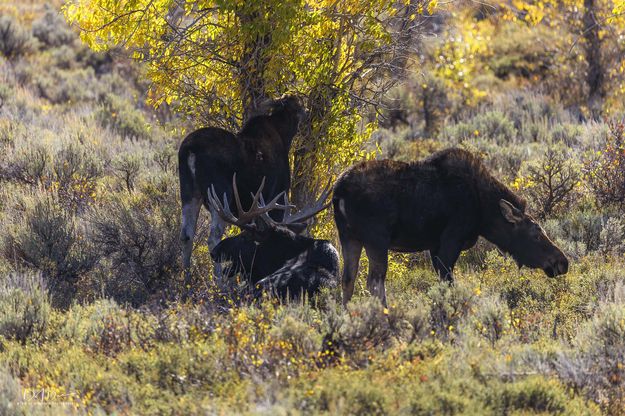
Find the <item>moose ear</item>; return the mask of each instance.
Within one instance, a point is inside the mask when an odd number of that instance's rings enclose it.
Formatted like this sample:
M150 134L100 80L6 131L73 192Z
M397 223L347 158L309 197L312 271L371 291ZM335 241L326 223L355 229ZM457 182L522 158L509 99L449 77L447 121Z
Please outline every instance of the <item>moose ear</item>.
M503 217L509 222L515 224L523 220L523 215L522 211L517 208L509 202L503 199L499 200L499 204Z

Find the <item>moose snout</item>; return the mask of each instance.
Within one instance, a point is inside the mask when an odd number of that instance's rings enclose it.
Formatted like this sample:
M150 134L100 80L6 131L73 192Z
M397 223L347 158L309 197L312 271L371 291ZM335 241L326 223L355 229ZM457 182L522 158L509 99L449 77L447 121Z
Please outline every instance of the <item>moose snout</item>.
M554 277L566 274L568 271L569 266L569 262L567 258L563 255L562 255L557 258L552 260L543 270L550 277Z

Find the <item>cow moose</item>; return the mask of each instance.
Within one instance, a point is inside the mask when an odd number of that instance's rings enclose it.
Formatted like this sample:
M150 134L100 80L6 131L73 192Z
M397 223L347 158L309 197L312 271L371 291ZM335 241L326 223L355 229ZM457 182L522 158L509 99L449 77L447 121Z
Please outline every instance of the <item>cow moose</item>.
M347 304L352 296L363 246L369 259L368 290L386 304L384 281L387 269L388 251L411 252L429 250L433 266L442 280L453 281L453 268L461 252L472 247L480 235L512 256L518 265L541 269L550 277L568 273L568 261L565 255L547 236L542 228L525 211L527 203L490 174L480 159L468 151L456 148L438 151L426 159L410 163L388 160L363 162L353 166L341 175L334 187L333 199L334 215L342 248L344 267L342 279L343 303Z
M251 204L250 194L258 189L261 178L266 178L263 195L267 200L272 199L281 192L290 189L290 172L288 156L292 141L298 131L299 125L306 115L300 99L291 95L265 104L261 113L249 119L237 134L215 127L202 128L191 133L183 140L178 152L180 193L182 205L182 221L180 238L183 246L183 266L186 271L186 283L189 283L190 276L191 254L198 216L202 204L211 214L211 220L208 246L212 250L221 239L226 225L208 203L208 189L212 185L219 194L225 193L227 201L232 202L232 190L230 182L234 172L238 173L239 185L242 192L242 203ZM270 215L279 221L282 211L274 211Z
M210 253L215 263L227 263L229 267L224 268L225 277L229 278L241 273L255 289L257 297L262 291L272 292L282 298L297 299L304 293L311 297L322 287L335 285L338 278L339 266L338 252L329 241L316 239L300 235L306 228L306 221L330 205L324 203L331 191L329 186L312 206L297 213L292 213L287 197L283 197L286 202L283 206L277 202L286 193L280 193L266 205L262 193L265 182L264 178L259 188L253 196L249 209L245 211L240 200L235 173L232 185L234 201L238 212L236 217L230 210L227 196L224 193L223 204L218 197L215 189L212 185L208 196L209 206L224 221L243 229L239 235L222 240ZM281 221L274 220L268 214L274 210L281 210L285 212Z

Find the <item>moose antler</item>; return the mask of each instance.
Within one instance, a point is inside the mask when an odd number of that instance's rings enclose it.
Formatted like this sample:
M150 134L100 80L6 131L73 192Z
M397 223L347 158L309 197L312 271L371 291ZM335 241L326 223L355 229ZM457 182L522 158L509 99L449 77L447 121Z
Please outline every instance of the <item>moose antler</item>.
M295 213L290 213L290 208L295 208L290 203L288 197L285 193L285 214L283 220L278 222L270 218L267 214L263 214L263 218L267 221L272 222L277 225L282 225L287 227L292 226L298 226L305 225L307 220L313 217L324 209L328 208L331 203L332 202L324 203L332 191L330 180L319 197L311 206ZM263 201L261 195L261 203L265 203Z
M227 194L224 191L223 200L223 205L217 196L214 185L211 186L207 196L209 204L224 221L242 228L255 228L250 224L255 219L274 209L288 210L290 206L276 203L285 193L284 191L280 193L267 204L265 204L262 193L265 183L265 178L264 176L256 193L251 193L252 199L252 203L249 210L245 211L242 206L236 181L236 172L233 176L232 188L236 206L238 213L238 217L231 212L228 202Z

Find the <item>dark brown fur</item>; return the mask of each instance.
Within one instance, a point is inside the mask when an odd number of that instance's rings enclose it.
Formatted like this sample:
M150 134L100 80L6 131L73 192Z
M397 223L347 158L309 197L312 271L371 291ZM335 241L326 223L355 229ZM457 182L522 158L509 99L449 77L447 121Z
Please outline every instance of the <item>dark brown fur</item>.
M194 131L183 140L178 153L179 167L180 192L182 207L182 221L181 240L183 244L183 264L186 270L188 281L192 245L199 211L203 204L210 211L207 196L209 186L214 186L219 199L225 194L228 202L233 206L232 187L233 174L236 174L237 183L243 206L248 206L251 202L250 193L257 190L263 178L265 178L264 197L267 201L284 191L288 192L290 185L290 172L288 156L292 140L305 113L301 102L296 97L286 97L267 104L265 113L252 117L236 135L224 129L208 127ZM211 229L209 239L209 246L212 250L220 240L225 228L225 223L211 212ZM270 215L281 215L276 210Z
M519 264L542 269L550 276L565 273L568 268L566 257L553 244L530 216L525 213L526 203L490 174L480 159L466 150L452 148L441 151L422 161L410 163L387 160L360 163L347 170L336 183L333 197L334 213L343 251L344 265L343 282L344 302L348 301L352 294L362 248L366 250L370 263L368 282L369 290L385 302L384 278L386 273L388 250L409 252L427 250L431 253L433 265L441 278L451 281L453 268L461 251L472 247L481 235L512 255Z

